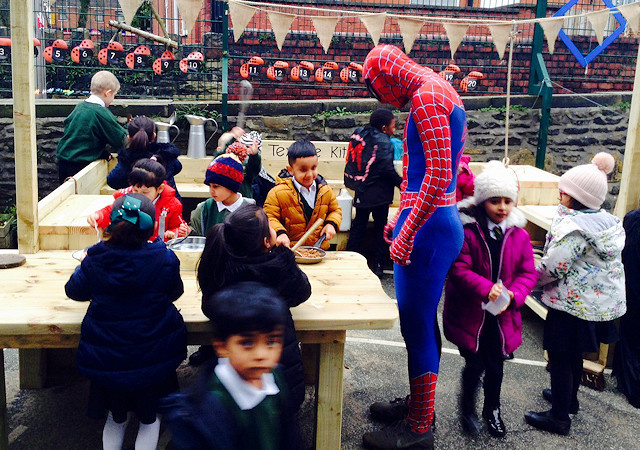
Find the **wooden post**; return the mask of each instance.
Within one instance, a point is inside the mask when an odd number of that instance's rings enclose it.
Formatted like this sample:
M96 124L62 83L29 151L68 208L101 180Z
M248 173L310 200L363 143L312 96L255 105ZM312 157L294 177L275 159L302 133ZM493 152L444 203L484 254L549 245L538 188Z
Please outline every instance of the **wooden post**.
M12 76L15 162L16 192L18 227L18 248L21 253L36 253L38 249L38 216L37 211L38 193L35 115L35 98L33 34L34 18L32 1L16 0L10 0L11 37L12 41Z
M336 331L327 334L333 340L329 342L320 343L320 348L316 400L316 408L317 418L315 434L315 449L320 450L339 450L341 441L343 389L344 349L346 337L346 331Z
M638 208L638 202L640 198L640 183L637 182L640 177L640 64L640 46L639 44L634 81L634 86L632 96L624 157L622 177L620 185L620 189L614 212L620 219L624 218L625 214L631 210Z

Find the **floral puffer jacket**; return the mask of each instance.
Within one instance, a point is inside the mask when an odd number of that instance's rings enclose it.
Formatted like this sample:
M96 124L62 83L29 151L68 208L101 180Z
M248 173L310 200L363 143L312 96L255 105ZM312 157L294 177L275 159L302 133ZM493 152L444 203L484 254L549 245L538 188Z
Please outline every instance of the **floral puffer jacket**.
M591 321L610 321L623 315L626 311L625 286L625 276L620 254L625 246L625 234L621 220L603 210L587 210L577 211L560 205L553 219L546 240L543 257L538 268L539 276L539 283L543 288L542 302L549 307L566 312L581 319Z

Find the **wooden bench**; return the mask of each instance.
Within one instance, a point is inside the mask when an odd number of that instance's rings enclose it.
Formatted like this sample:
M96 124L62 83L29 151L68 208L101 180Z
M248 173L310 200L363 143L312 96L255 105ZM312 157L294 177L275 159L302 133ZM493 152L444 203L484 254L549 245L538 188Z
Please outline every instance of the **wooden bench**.
M322 263L302 267L308 277L312 287L311 299L291 310L300 341L306 346L310 346L318 353L318 363L315 369L317 380L316 395L315 449L340 450L342 415L344 354L346 330L359 329L391 329L398 320L397 306L385 293L377 277L368 269L364 257L351 252L330 252ZM45 348L76 348L79 341L81 324L89 303L71 301L65 296L64 286L77 264L69 251L47 251L27 256L26 264L19 268L0 270L0 282L3 286L3 294L0 298L0 345L4 348L20 348L20 368L24 369L22 357L27 350L33 357L31 370L42 374L45 370L37 356ZM201 311L201 294L198 290L194 271L181 271L185 291L176 304L186 322L189 345L209 343L212 337L207 319ZM0 441L7 442L6 397L3 389L0 401ZM4 356L0 352L0 381L4 387Z

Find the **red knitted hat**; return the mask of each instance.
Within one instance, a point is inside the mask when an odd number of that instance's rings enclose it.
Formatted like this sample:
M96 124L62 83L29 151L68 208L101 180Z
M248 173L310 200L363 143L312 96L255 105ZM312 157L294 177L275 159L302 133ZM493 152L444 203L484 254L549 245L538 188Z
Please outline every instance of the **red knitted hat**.
M243 181L243 167L236 155L227 153L219 156L210 163L206 170L204 184L217 184L225 187L235 193L240 191L240 186Z

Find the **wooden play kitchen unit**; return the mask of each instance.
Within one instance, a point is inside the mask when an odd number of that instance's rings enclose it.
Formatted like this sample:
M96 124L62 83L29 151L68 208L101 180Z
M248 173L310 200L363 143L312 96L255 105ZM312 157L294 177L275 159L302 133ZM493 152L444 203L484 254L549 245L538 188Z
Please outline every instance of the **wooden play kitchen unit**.
M340 449L342 416L344 353L346 329L388 329L394 326L398 318L397 306L384 292L377 277L368 269L364 257L353 252L329 252L321 263L302 267L308 277L312 287L312 295L306 302L292 310L294 320L300 342L315 349L318 355L318 364L315 369L317 402L316 407L315 448L324 449ZM0 299L0 347L5 348L33 349L54 348L75 348L80 339L80 326L88 306L88 302L77 302L66 298L64 286L78 263L72 256L72 251L42 251L28 256L25 264L17 268L0 270L0 283L5 293ZM186 321L189 345L210 343L211 335L207 319L201 311L201 294L197 291L195 271L181 271L185 292L175 304ZM0 449L8 448L7 439L8 431L4 385L4 355L2 355L0 375ZM43 368L31 367L37 371Z

